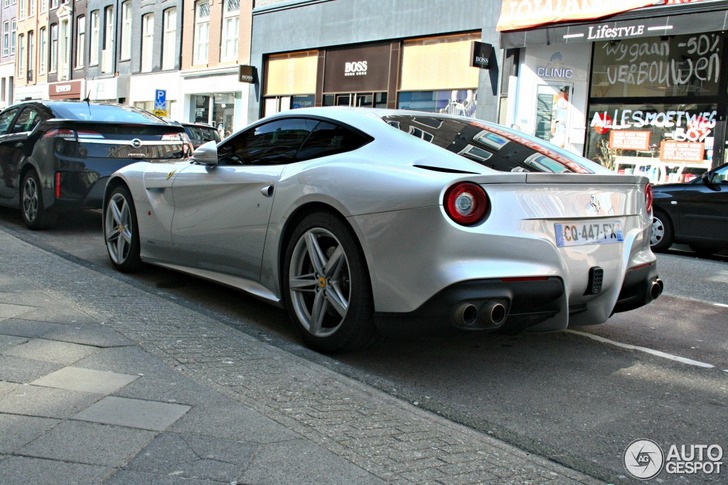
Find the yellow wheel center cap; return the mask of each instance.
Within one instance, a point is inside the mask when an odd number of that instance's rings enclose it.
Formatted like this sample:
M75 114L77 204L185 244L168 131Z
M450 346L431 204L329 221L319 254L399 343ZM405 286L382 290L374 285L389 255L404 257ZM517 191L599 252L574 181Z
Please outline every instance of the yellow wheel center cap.
M325 277L324 276L320 276L318 279L318 286L323 289L324 288L327 286L327 281Z

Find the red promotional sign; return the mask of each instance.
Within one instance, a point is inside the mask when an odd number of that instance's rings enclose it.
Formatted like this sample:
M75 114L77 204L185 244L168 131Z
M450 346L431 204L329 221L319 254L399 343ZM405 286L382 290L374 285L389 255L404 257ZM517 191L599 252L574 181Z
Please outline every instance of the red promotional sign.
M566 21L587 20L596 19L642 7L665 4L667 0L614 0L607 2L600 0L503 0L500 17L497 26L497 31L505 31L529 28L541 25Z

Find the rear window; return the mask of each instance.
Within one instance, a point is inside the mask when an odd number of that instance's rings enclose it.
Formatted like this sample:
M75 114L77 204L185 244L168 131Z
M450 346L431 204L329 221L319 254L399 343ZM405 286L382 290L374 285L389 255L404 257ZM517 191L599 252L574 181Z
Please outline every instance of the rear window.
M462 119L423 115L395 115L383 117L383 120L393 127L497 171L510 172L581 173L595 173L599 166L594 163L520 132L496 125L469 119Z
M80 102L78 103L65 103L52 105L51 108L57 117L66 119L92 121L109 122L142 123L163 123L163 121L150 113L133 108L114 105L98 104Z
M221 137L216 129L211 127L186 125L185 129L190 139L193 143L200 144L210 141L214 141L218 142L221 141Z

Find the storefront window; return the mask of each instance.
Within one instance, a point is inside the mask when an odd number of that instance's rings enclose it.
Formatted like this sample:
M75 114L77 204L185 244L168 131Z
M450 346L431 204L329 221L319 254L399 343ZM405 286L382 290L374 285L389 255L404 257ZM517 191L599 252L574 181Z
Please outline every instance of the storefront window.
M624 173L640 173L649 177L653 183L684 181L689 172L692 176L710 168L713 154L714 132L718 116L716 104L619 104L591 104L588 115L589 127L587 157L613 170Z
M657 97L680 96L709 96L718 94L721 55L724 39L720 32L693 35L667 36L626 40L616 40L595 43L592 82L592 97Z
M400 92L398 98L398 108L430 112L435 112L452 114L474 118L477 105L477 89L462 89L458 90L419 91L413 92Z
M232 133L234 124L235 98L233 93L224 93L220 94L201 94L192 96L191 105L193 112L191 117L192 121L196 122L209 124L217 129L222 139L228 136Z

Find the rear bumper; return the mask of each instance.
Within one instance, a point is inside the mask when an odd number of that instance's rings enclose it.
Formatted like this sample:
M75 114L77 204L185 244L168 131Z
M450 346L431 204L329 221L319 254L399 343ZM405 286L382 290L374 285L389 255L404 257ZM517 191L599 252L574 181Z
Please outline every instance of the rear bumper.
M563 281L557 277L548 277L528 280L502 279L486 279L461 282L444 289L428 300L416 310L406 313L392 313L376 312L374 317L378 330L385 335L426 335L451 330L493 330L501 328L512 330L524 329L554 317L559 314L564 306L565 301Z
M380 333L391 336L408 335L439 335L465 330L491 331L495 330L518 331L529 329L540 331L563 330L568 326L571 314L581 324L594 324L603 323L609 315L601 310L608 295L598 293L589 301L567 307L567 300L563 280L558 277L517 279L513 278L472 280L455 284L443 289L414 311L405 313L376 312L373 317ZM612 313L628 311L646 305L662 293L662 283L657 274L655 262L628 270Z

